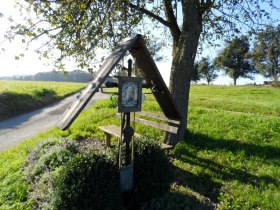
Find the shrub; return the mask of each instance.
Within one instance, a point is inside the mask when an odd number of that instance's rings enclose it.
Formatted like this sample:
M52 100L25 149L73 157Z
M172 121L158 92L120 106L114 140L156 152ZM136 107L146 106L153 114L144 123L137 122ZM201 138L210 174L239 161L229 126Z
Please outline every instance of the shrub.
M27 181L31 184L31 189L29 193L29 197L34 204L33 207L37 209L48 209L50 199L52 198L52 192L54 184L53 182L55 175L60 173L61 168L69 162L78 152L78 144L74 141L67 139L49 139L39 143L30 153L27 159L27 163L25 167L26 177Z
M30 182L38 180L47 172L53 171L55 168L65 164L78 152L78 144L74 141L67 139L49 139L39 143L30 153L28 157L26 169L27 175L27 180Z
M116 155L112 150L105 153L100 151L100 149L94 149L82 143L75 141L64 139L51 139L40 143L29 155L27 162L26 171L27 179L33 186L29 194L29 197L33 203L33 208L37 209L118 209L120 206L120 196L118 180L119 180L115 160Z
M50 140L40 143L30 154L27 163L26 170L27 178L32 186L29 197L34 204L32 208L39 209L126 209L139 208L143 203L148 202L153 198L163 195L169 188L169 181L171 169L168 159L157 143L146 138L140 138L135 140L134 183L134 189L127 198L127 193L121 194L119 186L119 173L117 161L117 153L116 149L107 149L105 153L103 149L92 148L67 139L60 139ZM124 197L124 202L121 201Z
M170 181L172 174L172 168L167 156L163 150L159 146L158 142L152 140L147 137L135 138L135 150L134 173L134 190L132 195L131 202L127 205L133 208L139 208L143 203L148 202L153 198L157 197L162 195L168 191L170 186Z
M118 170L116 168L115 159L115 155L112 156L107 153L103 153L89 150L89 151L78 154L64 167L54 181L54 195L52 199L52 208L57 209L120 209L121 205L119 186L118 182L119 178Z

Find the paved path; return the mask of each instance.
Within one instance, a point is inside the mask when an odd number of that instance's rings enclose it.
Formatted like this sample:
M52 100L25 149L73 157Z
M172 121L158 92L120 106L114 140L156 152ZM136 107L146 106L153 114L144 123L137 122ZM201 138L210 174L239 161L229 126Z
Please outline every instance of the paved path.
M28 113L13 117L0 122L0 151L7 149L15 145L19 142L27 138L31 138L39 133L48 129L56 126L60 120L64 112L67 108L74 100L78 94L76 94L66 98L61 101L38 110ZM98 100L101 99L108 98L108 96L99 92L97 92L88 104L86 108L90 106Z

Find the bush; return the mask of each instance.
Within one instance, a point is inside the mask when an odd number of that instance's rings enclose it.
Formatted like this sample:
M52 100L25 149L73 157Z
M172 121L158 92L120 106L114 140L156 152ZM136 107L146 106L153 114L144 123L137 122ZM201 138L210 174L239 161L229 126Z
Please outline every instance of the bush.
M78 144L74 141L66 139L50 139L39 143L31 152L28 157L26 169L27 175L27 181L32 182L38 180L46 173L52 171L57 167L61 166L67 163L74 155L78 153Z
M119 173L117 161L117 153L116 149L107 149L106 151L78 144L77 142L65 139L49 140L38 145L30 154L27 163L26 170L27 178L32 186L29 197L34 204L32 208L39 209L131 209L139 208L143 203L148 202L153 198L160 196L168 191L171 168L168 159L157 143L146 138L142 138L135 141L134 182L134 190L129 193L121 194L119 186Z
M120 209L121 205L119 186L118 182L119 178L118 170L116 169L115 158L107 153L103 153L95 151L88 151L76 155L61 171L54 181L54 196L52 200L52 208L57 209Z
M150 201L151 199L162 195L168 191L170 186L169 182L171 178L172 172L171 168L172 168L167 156L163 150L159 146L158 142L152 140L146 137L143 137L135 140L135 151L134 174L134 191L132 200L134 204L134 206L138 208L135 204L141 204Z

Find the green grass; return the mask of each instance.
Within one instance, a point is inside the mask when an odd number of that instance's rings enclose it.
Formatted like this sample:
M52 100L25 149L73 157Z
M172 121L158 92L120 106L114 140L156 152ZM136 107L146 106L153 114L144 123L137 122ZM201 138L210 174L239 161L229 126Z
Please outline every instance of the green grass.
M7 117L36 109L45 105L49 104L73 93L76 92L86 85L83 83L74 83L52 82L43 82L21 81L0 81L0 120Z
M216 86L196 85L191 86L190 99L189 103L191 107L198 107L202 108L223 110L247 113L261 115L276 116L280 117L280 88L275 88L260 86Z
M23 167L25 163L26 158L28 154L31 150L39 141L43 139L48 138L49 133L44 133L39 135L35 138L27 140L15 147L9 150L0 153L0 209L29 209L29 202L27 199L27 195L29 187L26 181L24 172Z
M189 118L189 132L187 138L176 146L174 153L176 158L174 158L174 164L178 169L176 177L177 183L176 190L185 190L190 198L192 198L194 209L198 205L203 204L208 205L208 199L220 209L280 209L280 172L279 168L280 164L280 118L269 118L261 116L244 115L216 110L208 110L197 108L191 108Z
M175 209L280 209L280 120L278 113L274 110L279 110L280 102L279 89L246 86L242 87L206 86L192 86L190 102L188 134L185 139L181 140L170 155L175 171L170 192L161 198L157 198L152 202L163 204L162 209L166 209L171 206ZM115 118L116 109L110 100L105 100L97 103L91 108L82 113L69 129L65 131L53 129L33 139L27 140L10 150L0 153L0 209L28 209L30 205L27 197L28 185L24 180L23 166L28 153L37 142L47 138L58 137L69 137L74 139L95 138L105 139L103 133L98 129L98 125L113 124L119 125L119 119ZM162 138L163 133L151 128L137 126L137 133L145 133L158 139ZM159 108L152 96L148 96L142 109L158 112Z

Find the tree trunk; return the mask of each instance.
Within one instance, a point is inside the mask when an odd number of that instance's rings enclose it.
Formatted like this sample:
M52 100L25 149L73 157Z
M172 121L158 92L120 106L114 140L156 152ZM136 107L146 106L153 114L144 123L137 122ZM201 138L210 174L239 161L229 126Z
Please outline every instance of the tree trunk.
M182 1L183 18L183 25L180 36L178 42L173 36L173 57L171 71L169 88L174 98L179 110L181 117L181 121L179 129L177 135L166 133L165 139L165 143L172 145L175 145L179 140L183 138L186 132L187 125L188 109L189 93L190 89L191 75L198 45L199 38L202 28L202 18L198 8L197 1L193 0L187 1Z
M279 76L277 72L275 72L275 74L273 76L273 80L275 85L278 86L278 78Z
M237 78L234 78L234 86L236 86L237 82Z

